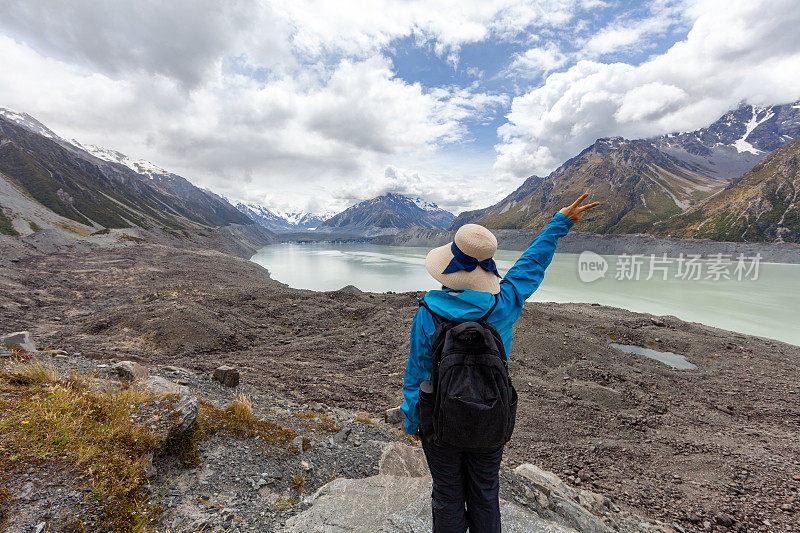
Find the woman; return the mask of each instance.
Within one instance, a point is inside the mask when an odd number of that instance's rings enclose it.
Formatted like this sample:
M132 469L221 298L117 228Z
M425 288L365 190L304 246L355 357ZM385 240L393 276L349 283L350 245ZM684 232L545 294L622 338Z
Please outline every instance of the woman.
M437 327L435 315L453 322L474 321L484 317L500 334L507 359L510 350L512 326L519 316L524 303L538 287L556 249L558 238L566 235L573 224L581 219L585 211L598 206L598 202L581 206L589 194L584 194L572 204L557 213L501 280L492 258L497 248L497 240L489 230L476 224L463 225L456 233L453 243L431 250L426 257L426 270L444 287L425 293L423 306L418 309L412 324L409 358L406 366L403 391L405 399L401 407L404 414L406 431L421 441L433 479L432 506L434 533L458 532L493 533L500 531L499 489L499 470L503 449L502 445L494 449L468 450L438 445L429 435L419 433L419 384L431 379L431 340Z

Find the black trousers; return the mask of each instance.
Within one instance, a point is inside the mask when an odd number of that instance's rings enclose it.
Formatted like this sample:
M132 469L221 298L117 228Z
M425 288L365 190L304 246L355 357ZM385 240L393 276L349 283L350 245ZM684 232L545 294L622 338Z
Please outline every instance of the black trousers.
M463 533L468 530L472 533L499 533L501 529L499 502L499 470L504 446L495 449L483 451L465 451L436 445L423 434L422 445L433 480L432 499L433 533Z

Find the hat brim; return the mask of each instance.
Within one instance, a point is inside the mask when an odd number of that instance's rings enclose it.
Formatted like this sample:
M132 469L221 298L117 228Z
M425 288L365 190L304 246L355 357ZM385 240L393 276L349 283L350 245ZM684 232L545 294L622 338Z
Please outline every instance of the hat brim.
M496 294L500 292L499 278L493 273L485 271L480 266L469 272L463 270L446 274L441 273L446 269L453 257L451 243L433 249L426 255L425 266L429 274L443 285L451 289L472 290Z

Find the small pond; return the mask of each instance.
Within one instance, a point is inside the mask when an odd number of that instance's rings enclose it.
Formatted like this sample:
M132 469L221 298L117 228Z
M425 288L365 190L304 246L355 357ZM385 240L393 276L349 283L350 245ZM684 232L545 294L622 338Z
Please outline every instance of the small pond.
M647 357L656 360L676 369L683 370L688 370L695 369L698 367L690 362L682 355L671 352L663 352L636 345L630 345L615 343L611 343L612 347L619 350Z

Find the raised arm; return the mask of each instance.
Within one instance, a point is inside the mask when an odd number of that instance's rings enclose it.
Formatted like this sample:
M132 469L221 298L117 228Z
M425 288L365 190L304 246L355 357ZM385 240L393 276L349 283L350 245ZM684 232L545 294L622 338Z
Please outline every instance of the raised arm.
M572 225L581 219L585 211L598 206L599 202L584 205L580 204L588 197L588 193L578 198L575 202L556 213L544 229L533 241L507 273L501 283L501 292L500 297L508 307L511 314L515 320L524 303L535 291L543 279L545 270L552 260L559 238L567 234Z

